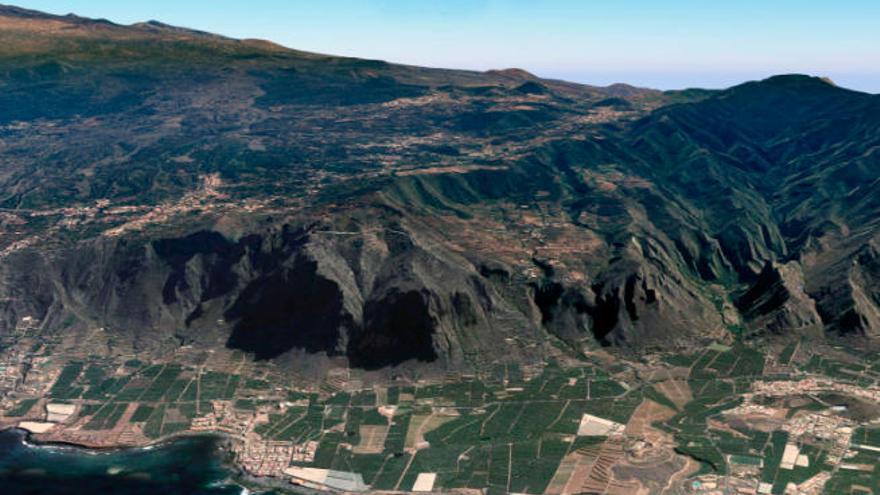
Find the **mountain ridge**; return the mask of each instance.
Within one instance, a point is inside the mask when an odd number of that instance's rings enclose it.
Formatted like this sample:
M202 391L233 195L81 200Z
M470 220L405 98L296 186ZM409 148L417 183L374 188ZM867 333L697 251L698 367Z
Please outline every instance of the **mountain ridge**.
M627 354L745 339L856 339L871 347L880 333L880 283L878 166L880 97L840 88L810 75L783 75L718 91L661 92L619 85L603 88L543 79L518 69L480 72L402 66L379 61L312 54L152 25L95 27L115 33L93 45L64 30L24 37L0 23L0 38L16 41L0 52L0 138L5 161L0 176L0 333L12 332L23 316L37 319L43 332L63 336L70 344L102 327L99 346L157 356L183 344L205 349L225 346L292 367L346 364L371 370L410 368L469 370L507 360L527 362L603 348Z
M96 36L101 34L110 35L116 34L123 37L127 34L136 33L155 37L161 40L163 35L169 34L183 36L178 40L204 40L235 44L266 50L271 53L286 53L290 55L345 60L362 60L355 57L347 57L307 52L283 46L268 40L258 39L237 39L194 29L172 26L155 20L135 23L130 25L117 24L103 19L97 20L69 14L65 16L55 15L8 5L0 5L0 17L23 19L36 19L80 26L95 27L98 31L89 31L79 34ZM500 80L540 79L522 69L490 70L483 72L465 70L421 67L394 64L398 67L409 67L416 69L441 72L450 71L460 74L466 74L496 76ZM575 91L579 89L603 90L599 87L558 80L544 80L547 83ZM624 90L630 94L636 94L656 91L625 85L612 85L604 90L610 95L614 95L618 91ZM68 29L62 31L65 36L77 34ZM22 29L27 30L26 25ZM61 32L60 28L55 32Z

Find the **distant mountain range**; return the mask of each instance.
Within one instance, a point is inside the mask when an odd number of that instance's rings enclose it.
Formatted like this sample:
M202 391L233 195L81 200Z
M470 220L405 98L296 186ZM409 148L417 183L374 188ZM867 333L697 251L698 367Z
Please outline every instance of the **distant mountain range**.
M69 346L91 345L122 352L160 354L179 345L231 347L293 367L340 363L370 369L399 365L430 369L470 369L509 359L526 361L606 346L625 352L689 347L715 341L798 338L847 339L872 347L880 335L880 97L841 88L814 76L784 75L719 91L693 90L665 92L628 86L595 87L538 78L522 70L475 72L424 68L300 52L258 40L236 40L151 22L129 26L0 6L0 334L14 332L23 317L34 317L45 334L62 335Z

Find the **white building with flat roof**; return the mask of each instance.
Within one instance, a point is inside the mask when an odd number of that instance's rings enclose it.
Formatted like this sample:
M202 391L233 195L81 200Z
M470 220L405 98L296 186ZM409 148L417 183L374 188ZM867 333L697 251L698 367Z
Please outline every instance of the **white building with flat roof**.
M295 484L317 489L330 489L348 492L360 492L368 490L369 486L365 484L361 474L357 473L316 468L302 467L291 467L284 470L285 475L291 476L291 482Z
M436 481L437 473L420 473L417 477L412 489L413 492L431 492Z
M780 465L780 469L792 470L796 464L799 454L799 448L796 444L788 443L785 447L781 461Z
M610 436L622 434L625 428L625 425L613 421L588 414L584 414L580 423L577 434L579 436Z

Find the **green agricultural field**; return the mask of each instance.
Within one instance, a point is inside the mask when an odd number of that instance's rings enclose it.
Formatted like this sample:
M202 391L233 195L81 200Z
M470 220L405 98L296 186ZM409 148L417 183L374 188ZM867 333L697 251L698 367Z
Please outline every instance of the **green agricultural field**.
M81 396L84 389L81 387L75 387L74 385L84 367L83 363L79 362L71 362L64 367L49 392L51 397L55 399L73 399Z
M160 405L155 409L146 422L144 426L144 434L149 438L158 438L161 436L164 419L165 409L165 405Z
M404 454L400 455L389 455L385 457L383 463L373 479L372 488L378 490L393 490L397 487L406 468L411 458L410 454Z
M780 364L790 364L792 359L793 358L798 347L798 342L792 342L787 345L782 351L779 356L778 360Z
M147 389L134 386L128 386L122 390L114 399L125 402L131 402L138 401L146 390Z
M662 393L657 390L654 386L649 386L644 388L642 392L644 393L645 397L654 401L673 410L677 411L679 408L675 403Z
M304 417L306 411L306 407L291 407L283 414L271 414L269 423L261 424L256 427L255 431L262 436L266 438L279 439L281 433Z
M674 410L674 416L653 425L674 435L677 452L697 460L701 466L700 473L726 474L730 466L761 466L761 476L777 489L789 482L800 482L824 468L825 451L805 448L811 467L780 472L779 463L786 436L754 431L740 425L710 427L710 420L721 420L724 412L742 403L739 394L749 390L756 376L763 374L764 356L738 342L729 347L715 346L690 356L665 356L665 362L690 369L680 383L693 398L683 406L647 382L634 385L617 380L624 368L589 366L566 368L552 362L530 379L516 363L494 366L488 375L419 386L411 385L346 392L323 386L320 393L288 389L276 392L271 399L256 399L271 388L267 380L212 370L197 371L192 367L175 364L143 364L126 368L131 374L113 377L111 364L98 361L67 363L53 389L53 395L68 397L84 396L102 404L88 403L81 408L86 430L105 431L117 425L131 402L138 402L130 421L142 425L145 436L155 439L187 430L193 418L212 411L212 400L230 400L238 412L249 412L269 406L269 421L256 426L254 431L267 440L293 442L320 441L314 462L301 465L357 472L376 490L410 490L419 473L437 473L437 489L487 488L489 493L544 493L565 456L579 449L594 449L607 438L575 436L584 413L625 424L646 398ZM880 435L872 430L858 433L880 446ZM378 412L383 405L397 405L392 419ZM849 369L818 360L812 366L825 369ZM846 474L835 477L835 483L846 483ZM407 449L424 439L418 451Z
M138 400L145 402L155 402L165 397L170 387L175 384L176 380L181 371L179 366L168 365L162 369L154 379L150 386L144 391Z
M302 414L297 414L293 420L279 425L271 434L273 438L280 440L291 441L299 443L320 438L323 428L324 406L320 404L313 404L304 409Z
M128 406L128 403L105 403L91 418L89 422L83 428L87 430L105 430L112 429L118 423Z
M39 401L35 397L30 399L25 399L20 401L11 409L4 414L8 417L20 417L24 416L29 413L32 408Z
M167 389L162 398L163 401L173 402L177 400L181 395L190 383L192 379L184 378L179 378L174 381Z
M385 441L384 449L386 453L398 456L404 451L407 433L412 418L412 414L396 414L392 421L387 435Z
M764 467L762 471L762 481L773 484L775 484L784 449L788 439L788 433L777 431L772 433L770 441L766 446L764 450Z
M86 383L90 388L99 385L103 380L107 373L107 369L103 365L90 364L85 370L83 374L83 378Z
M236 374L235 376L219 372L209 371L202 374L199 379L199 399L203 401L218 400L227 400L232 399L240 379Z
M376 406L376 394L371 391L367 392L360 392L352 395L350 400L352 406Z
M147 421L155 409L154 407L146 405L139 405L133 414L131 418L131 422L138 423Z

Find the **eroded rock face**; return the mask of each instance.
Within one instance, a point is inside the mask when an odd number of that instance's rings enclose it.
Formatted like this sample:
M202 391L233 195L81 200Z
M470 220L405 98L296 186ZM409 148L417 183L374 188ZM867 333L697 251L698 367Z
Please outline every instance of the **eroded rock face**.
M588 339L604 344L635 348L654 347L673 347L710 339L729 339L721 315L696 285L673 272L660 259L646 253L640 245L634 242L624 252L624 257L601 273L590 286L567 287L555 282L545 282L534 287L535 302L541 312L543 325L565 341L576 342ZM653 248L647 247L649 254Z
M114 337L114 345L144 352L161 352L184 342L207 347L221 345L245 351L258 359L277 359L295 350L346 358L351 365L371 369L411 362L437 363L445 367L463 367L476 360L504 358L540 359L548 340L559 339L575 347L609 345L635 347L679 344L723 337L719 315L690 282L677 276L659 255L657 244L632 242L622 251L625 256L591 280L571 284L547 267L543 281L530 284L515 280L512 268L487 259L477 263L425 238L431 232L415 229L399 219L370 220L355 222L274 227L234 236L211 230L135 244L116 240L98 241L49 259L38 257L13 258L3 274L5 285L17 280L23 291L43 294L31 305L7 309L13 319L27 313L46 320L47 328L57 329L57 320L72 318L78 328L105 326ZM18 271L33 264L44 266L28 276Z
M747 321L749 329L753 332L767 332L775 334L796 333L811 333L818 335L822 326L822 321L817 311L815 302L805 291L805 284L802 269L796 261L783 264L768 261L755 283L738 299L737 304Z
M517 313L473 266L449 253L424 251L399 224L391 233L383 229L348 232L344 237L324 233L321 226L306 229L282 228L232 239L213 231L202 231L178 238L170 238L135 245L106 241L80 248L51 260L29 256L12 257L1 273L4 288L18 285L22 302L7 303L3 311L10 327L23 315L34 316L50 330L74 333L99 324L110 330L116 347L157 353L183 343L208 346L221 345L245 351L259 360L278 358L294 350L347 358L352 366L372 369L412 362L436 363L446 367L464 366L468 356L514 356L527 351L503 343L505 337L518 336L539 345L546 336L530 315ZM59 320L72 321L71 328L59 328ZM85 263L100 258L101 264Z
M231 348L239 349L254 354L257 359L269 359L277 357L297 347L313 353L322 352L332 355L344 354L344 347L340 343L341 338L355 326L354 317L343 309L344 295L337 283L317 273L319 263L301 256L295 256L289 266L283 266L267 274L262 274L248 284L237 296L232 306L224 312L225 321L232 322L233 328L226 345Z
M433 296L428 290L403 292L393 289L380 299L371 300L364 306L364 320L360 329L351 337L348 349L353 365L366 368L378 368L390 365L396 365L411 359L428 362L438 359L438 352L434 347L434 340L439 324L437 302L432 302ZM459 315L466 324L470 314Z
M827 329L837 335L876 338L880 333L880 266L880 256L875 239L858 247L850 257L835 259L834 263L817 265L816 269L822 276L811 290L817 302L817 309Z
M615 345L624 345L636 348L653 347L669 348L708 339L724 340L729 338L720 314L708 299L698 288L674 273L666 272L664 267L644 261L630 272L622 272L594 286L593 290L596 295L596 307L591 311L594 315L594 331L597 338Z

